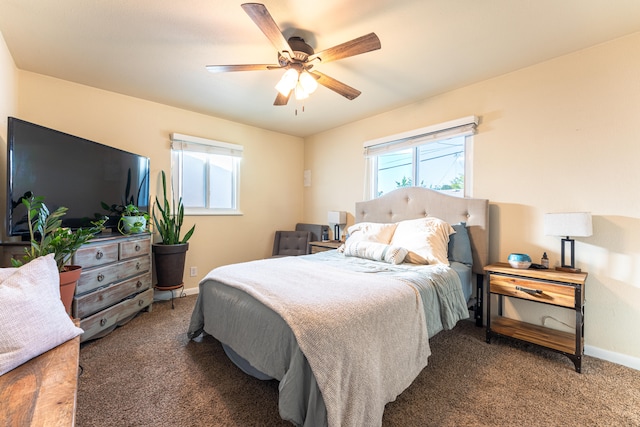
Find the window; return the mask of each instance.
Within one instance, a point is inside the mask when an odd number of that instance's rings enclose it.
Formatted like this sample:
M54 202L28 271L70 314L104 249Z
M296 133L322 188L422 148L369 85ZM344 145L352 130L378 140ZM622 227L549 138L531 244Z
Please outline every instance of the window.
M198 215L227 215L240 214L239 203L239 183L240 163L243 150L243 146L173 133L171 137L172 159L172 172L173 185L178 197L182 197L185 210L185 214Z
M477 117L469 117L365 143L365 154L367 161L366 199L374 198L400 187L419 186L462 197L469 195L471 173L470 169L471 139L477 124Z

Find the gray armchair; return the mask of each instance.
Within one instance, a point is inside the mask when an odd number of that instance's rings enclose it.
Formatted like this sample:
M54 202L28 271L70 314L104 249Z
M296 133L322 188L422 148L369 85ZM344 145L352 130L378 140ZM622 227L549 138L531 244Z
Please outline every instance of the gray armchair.
M275 234L273 250L272 256L275 257L304 255L308 253L309 242L312 242L312 233L309 231L276 231Z
M327 225L313 224L301 223L297 223L295 229L297 231L307 231L311 232L311 241L318 241L322 240L323 231L327 231L328 234L329 227Z

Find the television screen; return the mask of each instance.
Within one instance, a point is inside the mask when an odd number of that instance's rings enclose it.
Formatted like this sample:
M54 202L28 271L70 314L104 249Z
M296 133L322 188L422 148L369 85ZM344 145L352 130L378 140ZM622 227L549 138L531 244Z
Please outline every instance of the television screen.
M63 219L63 225L74 229L87 226L97 217L107 215L111 217L106 227L115 227L119 218L105 210L102 205L124 205L132 203L148 213L149 203L149 159L141 156L15 118L9 116L7 142L7 231L9 235L27 235L26 208L20 202L22 197L29 192L37 196L42 196L50 212L61 206L69 208Z

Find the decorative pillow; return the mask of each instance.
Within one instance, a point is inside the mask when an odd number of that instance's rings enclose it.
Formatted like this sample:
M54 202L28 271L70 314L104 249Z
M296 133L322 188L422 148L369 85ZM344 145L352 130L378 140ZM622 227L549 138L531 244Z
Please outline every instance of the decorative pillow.
M449 236L448 253L448 260L458 262L471 266L473 264L473 260L470 240L465 221L457 224L453 224L452 227L455 231L455 233Z
M397 224L395 223L380 223L363 222L352 225L347 229L349 237L347 240L352 242L361 241L371 241L385 244L389 244L396 228Z
M83 333L82 329L76 327L66 312L60 297L59 282L59 275L53 253L36 259L18 268L0 268L0 376L35 357Z
M345 244L344 255L379 261L383 261L392 264L399 264L403 262L408 252L405 248L385 244L376 242L366 241L358 241L354 242L348 242Z
M391 241L392 245L399 246L407 249L409 252L405 261L410 263L419 264L441 264L450 265L447 256L448 249L449 235L456 232L449 224L442 220L434 217L426 217L413 220L400 221L397 226Z

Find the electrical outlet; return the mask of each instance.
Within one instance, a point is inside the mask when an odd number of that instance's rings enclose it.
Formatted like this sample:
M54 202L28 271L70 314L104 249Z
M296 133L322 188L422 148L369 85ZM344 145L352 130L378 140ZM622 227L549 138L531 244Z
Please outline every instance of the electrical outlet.
M193 266L191 267L190 268L190 276L192 277L196 277L197 275L197 267Z

